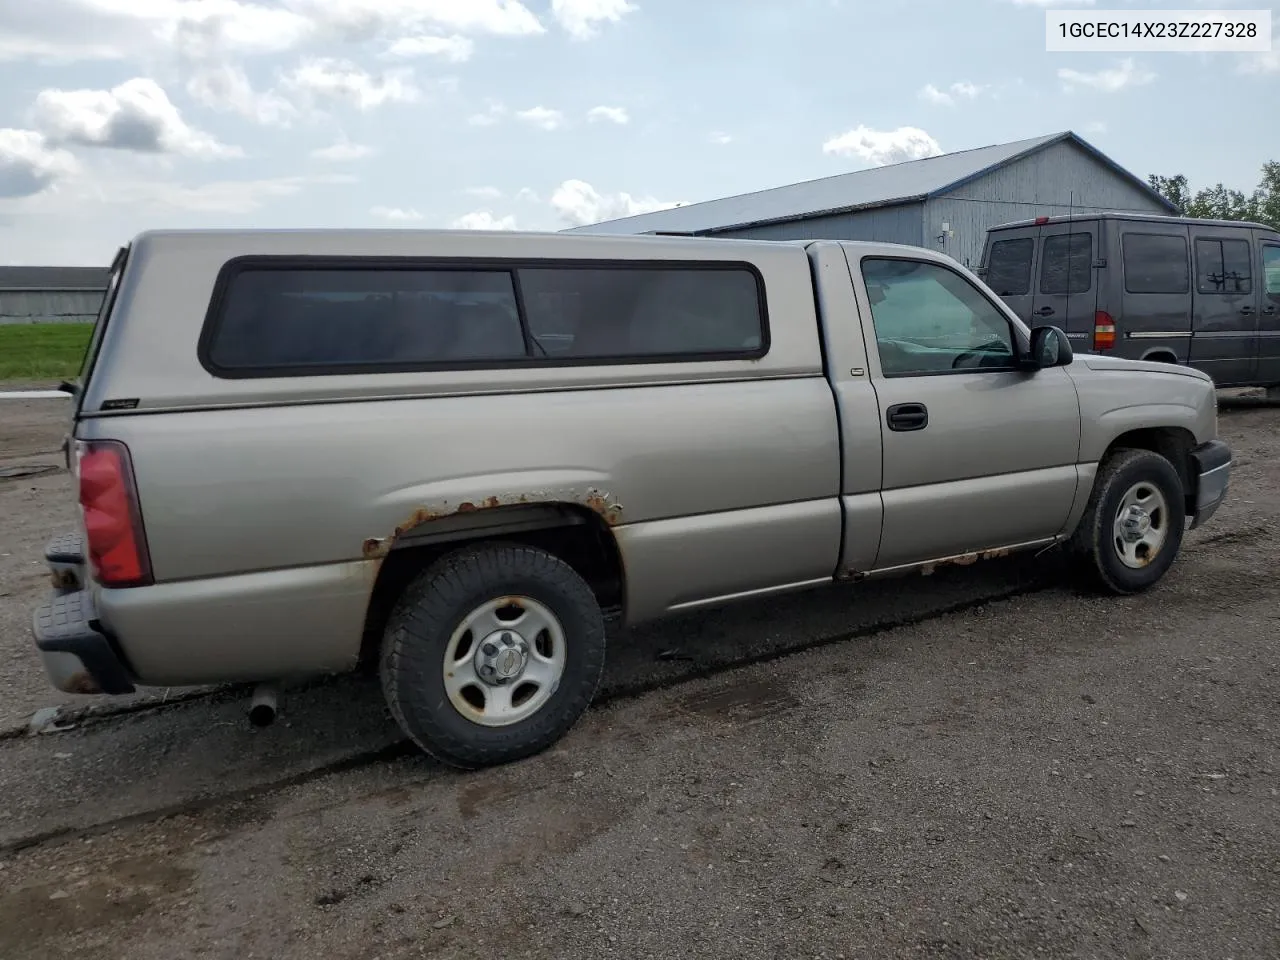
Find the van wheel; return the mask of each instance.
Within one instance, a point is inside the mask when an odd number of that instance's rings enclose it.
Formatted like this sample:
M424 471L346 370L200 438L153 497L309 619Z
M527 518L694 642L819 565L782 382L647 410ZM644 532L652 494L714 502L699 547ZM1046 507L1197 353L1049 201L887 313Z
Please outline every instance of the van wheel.
M1073 550L1083 561L1084 570L1095 584L1114 594L1127 595L1144 591L1160 580L1171 567L1180 549L1185 527L1185 493L1177 471L1166 458L1147 450L1123 449L1115 451L1103 464L1094 485L1086 511L1072 542Z
M548 552L516 544L491 544L461 549L437 561L406 588L389 619L383 640L380 670L383 693L400 728L421 748L444 763L468 770L510 762L541 752L565 735L590 704L602 676L605 652L604 618L591 588L570 566Z

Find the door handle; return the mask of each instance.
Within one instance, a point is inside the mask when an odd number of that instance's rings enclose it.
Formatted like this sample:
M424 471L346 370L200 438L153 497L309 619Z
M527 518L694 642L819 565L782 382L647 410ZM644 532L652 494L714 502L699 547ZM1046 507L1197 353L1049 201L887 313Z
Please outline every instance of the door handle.
M1243 315L1251 315L1254 311L1254 307L1246 305L1240 308L1240 313Z
M890 406L886 413L886 421L890 430L898 432L918 431L928 426L928 414L927 407L920 403L901 403Z
M1044 317L1052 316L1056 311L1050 306L1045 306L1036 312L1039 316Z
M1273 306L1269 306L1263 310L1263 313L1269 315L1273 315L1277 313L1277 307Z

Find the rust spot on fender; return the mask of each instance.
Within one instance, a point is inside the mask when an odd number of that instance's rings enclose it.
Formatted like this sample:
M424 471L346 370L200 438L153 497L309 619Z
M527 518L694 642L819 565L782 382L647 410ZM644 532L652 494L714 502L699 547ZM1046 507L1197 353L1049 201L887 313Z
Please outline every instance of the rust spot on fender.
M362 545L362 555L369 560L385 558L397 540L413 529L456 515L472 515L483 511L528 504L573 504L587 508L601 517L611 527L619 525L623 518L623 507L610 493L593 488L568 488L553 490L521 491L488 495L453 503L443 500L421 506L395 528L390 536L366 539Z

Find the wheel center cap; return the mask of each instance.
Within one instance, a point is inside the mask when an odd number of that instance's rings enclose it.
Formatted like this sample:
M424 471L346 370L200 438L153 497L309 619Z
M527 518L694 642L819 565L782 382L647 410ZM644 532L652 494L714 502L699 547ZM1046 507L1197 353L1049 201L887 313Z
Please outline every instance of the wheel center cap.
M476 672L483 681L494 686L509 684L521 676L528 662L528 647L523 638L513 631L506 630L491 634L480 643L475 655Z
M1122 522L1125 539L1131 542L1139 541L1150 531L1152 524L1149 514L1140 508L1132 506L1127 512Z

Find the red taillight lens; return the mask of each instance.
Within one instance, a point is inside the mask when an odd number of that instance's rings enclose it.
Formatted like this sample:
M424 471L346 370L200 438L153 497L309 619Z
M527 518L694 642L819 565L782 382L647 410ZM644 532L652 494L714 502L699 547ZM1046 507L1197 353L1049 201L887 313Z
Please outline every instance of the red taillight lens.
M1095 316L1093 339L1093 349L1098 350L1110 350L1115 346L1116 330L1113 318L1106 311L1096 311Z
M118 441L95 441L77 445L80 502L87 542L88 559L96 579L105 587L127 587L151 584L152 577L128 448Z

